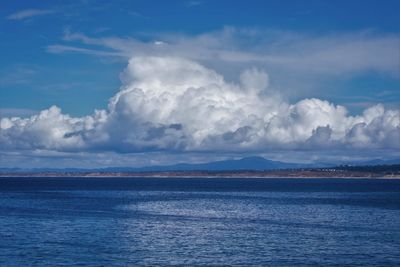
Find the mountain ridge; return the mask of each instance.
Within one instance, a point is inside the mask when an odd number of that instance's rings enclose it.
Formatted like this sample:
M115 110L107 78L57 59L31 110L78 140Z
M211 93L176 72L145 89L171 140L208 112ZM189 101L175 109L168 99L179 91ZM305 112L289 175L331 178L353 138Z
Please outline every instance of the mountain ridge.
M190 171L261 171L266 170L289 169L316 168L331 167L345 165L352 165L356 166L365 165L379 165L400 163L400 160L395 160L385 161L378 159L369 161L344 164L342 163L315 163L309 164L293 163L289 163L278 161L269 160L259 156L252 156L239 159L234 159L206 162L208 163L181 163L170 165L163 165L139 167L116 167L94 168L36 168L32 169L16 168L0 168L0 172L69 172L110 172L145 172Z

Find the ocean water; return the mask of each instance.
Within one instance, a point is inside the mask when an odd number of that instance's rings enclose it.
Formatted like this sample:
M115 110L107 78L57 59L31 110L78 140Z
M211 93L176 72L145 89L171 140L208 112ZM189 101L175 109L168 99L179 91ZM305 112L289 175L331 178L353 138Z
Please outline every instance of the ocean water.
M189 266L400 266L400 180L304 179L230 179L116 178L0 178L0 266Z

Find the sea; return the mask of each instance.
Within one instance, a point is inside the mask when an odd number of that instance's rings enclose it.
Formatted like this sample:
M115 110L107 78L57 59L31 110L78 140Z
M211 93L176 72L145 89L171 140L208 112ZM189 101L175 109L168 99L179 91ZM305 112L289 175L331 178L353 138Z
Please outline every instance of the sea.
M0 178L0 266L400 266L400 180L390 179L274 179L245 178L69 178L57 177L39 178L35 177L17 178Z

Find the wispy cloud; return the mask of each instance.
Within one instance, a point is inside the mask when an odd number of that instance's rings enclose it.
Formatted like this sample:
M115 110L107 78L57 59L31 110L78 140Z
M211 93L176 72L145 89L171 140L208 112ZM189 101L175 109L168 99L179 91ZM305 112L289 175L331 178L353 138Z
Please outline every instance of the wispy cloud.
M203 1L191 0L193 1L188 1L184 3L186 5L184 6L191 7L198 6L204 4L204 1Z
M67 53L80 53L85 54L98 56L117 57L122 57L121 53L117 52L111 52L100 50L91 49L79 47L63 45L51 45L46 48L47 52L56 54Z
M151 19L151 17L144 15L142 13L134 11L128 11L128 14L131 16L135 18L142 19Z
M8 68L2 69L0 76L0 87L3 86L22 84L26 84L30 82L37 72L37 71L34 67L21 65L18 65L14 66L9 66Z
M26 9L10 14L7 18L7 19L14 20L22 20L33 17L50 14L55 13L55 11L54 10L46 9Z
M369 31L313 36L290 32L271 30L238 29L228 27L220 31L206 33L198 35L166 34L154 35L154 40L146 42L133 38L108 37L94 38L81 33L74 33L66 31L63 39L68 42L75 42L75 46L69 46L71 51L102 56L123 56L127 58L134 56L177 56L201 61L206 63L227 62L235 64L254 64L280 73L285 72L317 75L350 75L368 71L384 73L400 77L399 47L400 37L395 34L379 34ZM50 46L49 51L53 53L58 44ZM155 45L155 41L163 41L156 43L161 45ZM110 49L116 53L109 53ZM81 45L86 45L83 50Z

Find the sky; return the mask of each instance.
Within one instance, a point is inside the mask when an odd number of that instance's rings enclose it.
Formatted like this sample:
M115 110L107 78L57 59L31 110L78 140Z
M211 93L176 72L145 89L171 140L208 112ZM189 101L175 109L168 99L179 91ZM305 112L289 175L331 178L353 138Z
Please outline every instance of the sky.
M316 162L343 163L376 159L400 161L400 16L400 1L345 1L339 0L273 1L105 1L84 0L80 1L3 1L0 5L0 167L38 168L43 167L73 167L86 168L116 166L138 166L173 164L180 162L202 162L259 155L272 160L309 163Z

